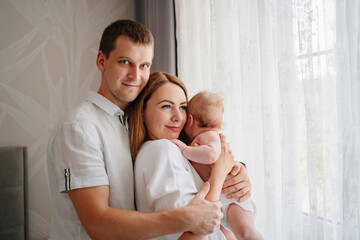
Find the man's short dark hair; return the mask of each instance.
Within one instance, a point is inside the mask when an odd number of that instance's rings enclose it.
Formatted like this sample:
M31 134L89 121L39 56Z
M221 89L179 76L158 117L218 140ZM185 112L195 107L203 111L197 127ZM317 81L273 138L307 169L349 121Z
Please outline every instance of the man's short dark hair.
M115 43L118 37L123 35L128 37L136 43L146 44L154 46L154 40L152 35L149 29L144 25L134 21L130 20L119 20L112 23L104 30L100 43L99 51L103 52L106 58L110 57L109 56L111 51L115 49Z

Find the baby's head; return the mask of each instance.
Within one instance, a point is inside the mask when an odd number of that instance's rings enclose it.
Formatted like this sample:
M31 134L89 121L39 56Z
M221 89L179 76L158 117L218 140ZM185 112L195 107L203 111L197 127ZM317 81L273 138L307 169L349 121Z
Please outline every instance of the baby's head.
M200 133L205 130L219 130L221 127L224 108L223 102L220 96L212 92L202 91L195 95L189 102L187 108L188 119L184 129L186 133L191 140Z

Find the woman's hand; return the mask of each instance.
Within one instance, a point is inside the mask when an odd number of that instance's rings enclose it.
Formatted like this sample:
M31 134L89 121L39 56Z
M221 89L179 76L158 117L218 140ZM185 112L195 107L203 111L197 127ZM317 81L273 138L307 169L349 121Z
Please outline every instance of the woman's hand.
M217 168L227 175L233 168L235 163L234 158L231 151L229 147L229 145L226 141L226 137L222 134L220 134L221 144L221 153L219 157L215 163L213 165L212 163L212 168Z
M231 170L235 162L234 163L234 158L229 148L228 149L228 145L224 136L220 134L221 142L221 153L219 157L215 163L214 163L212 168L211 170L211 174L209 180L208 180L211 186L211 191L207 194L206 199L210 201L218 201L222 190L222 187L227 175Z
M251 197L251 183L246 169L245 166L238 162L236 162L234 167L227 179L224 183L222 191L222 193L229 193L226 198L239 198L238 201L241 202L246 200Z

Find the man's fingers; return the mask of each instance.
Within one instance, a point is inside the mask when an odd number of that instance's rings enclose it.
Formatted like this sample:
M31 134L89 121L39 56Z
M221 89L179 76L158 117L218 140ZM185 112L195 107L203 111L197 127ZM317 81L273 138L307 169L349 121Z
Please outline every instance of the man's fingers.
M225 187L223 187L222 192L223 193L230 193L235 192L242 191L246 188L247 189L251 186L248 182L242 181L244 182L240 182L236 184Z
M227 188L228 187L236 184L240 182L245 182L246 184L250 184L250 181L247 175L246 174L246 170L239 164L235 164L239 166L239 173L236 175L224 181L223 188Z
M235 176L224 181L223 186L223 188L227 188L232 186L240 182L244 182L244 180L242 180L241 176L237 175L235 175Z
M246 200L251 197L251 194L250 187L246 187L242 189L241 190L236 192L232 192L226 195L226 196L228 199L237 198L239 199L239 202Z
M215 201L217 202L212 202L216 204L216 208L219 210L221 210L222 204L222 202L220 201ZM224 215L221 215L220 218L220 220L223 216ZM219 211L220 214L222 214L222 213L223 212Z
M233 167L233 168L230 173L232 176L236 176L240 170L241 167L239 163L237 162L236 161Z
M249 191L242 197L240 197L238 201L241 202L242 202L250 198L251 196L251 191Z

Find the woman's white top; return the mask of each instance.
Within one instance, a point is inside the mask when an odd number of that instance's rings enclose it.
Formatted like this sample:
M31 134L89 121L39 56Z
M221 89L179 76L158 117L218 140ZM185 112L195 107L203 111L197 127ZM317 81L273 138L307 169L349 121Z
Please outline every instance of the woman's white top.
M187 205L201 188L204 183L187 159L183 157L179 148L167 139L162 139L160 140L148 141L143 144L136 159L134 168L135 182L135 188L136 206L138 211L147 212L155 212L183 207ZM212 234L207 236L207 240L213 240L226 239L219 228ZM178 233L155 238L158 239L178 239L182 233Z

